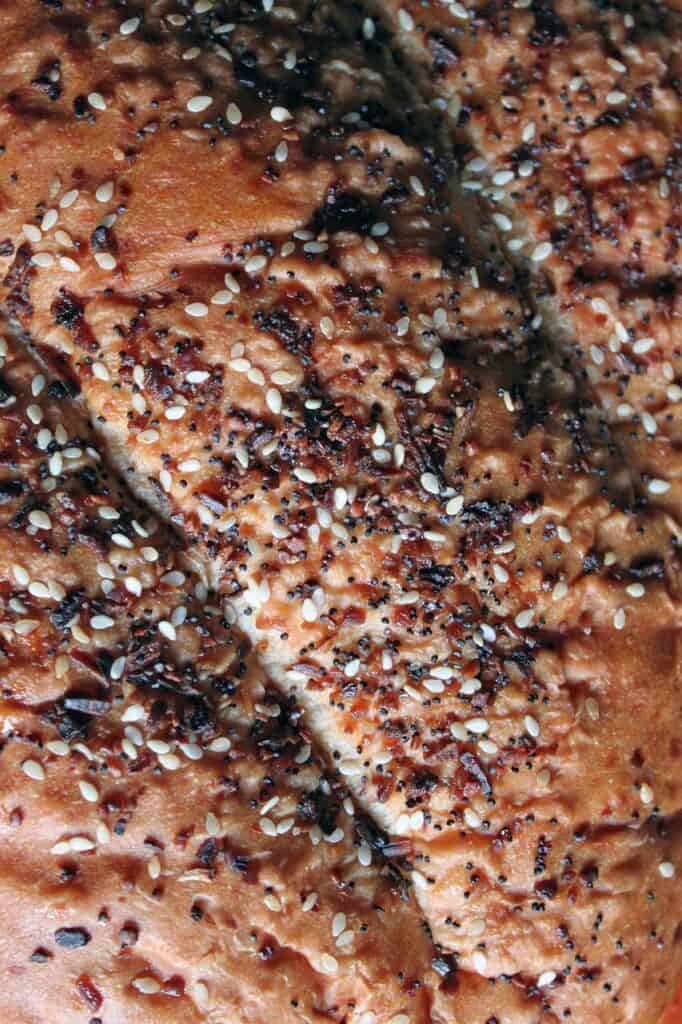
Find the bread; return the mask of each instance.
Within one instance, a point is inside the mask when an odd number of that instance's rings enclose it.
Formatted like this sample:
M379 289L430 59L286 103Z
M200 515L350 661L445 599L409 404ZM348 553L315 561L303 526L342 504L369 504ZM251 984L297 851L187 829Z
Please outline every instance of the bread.
M682 465L680 461L680 213L680 18L673 4L601 4L590 0L454 6L444 13L441 3L383 2L375 10L396 32L395 46L410 55L409 66L425 98L446 108L446 129L461 147L462 186L472 195L484 197L483 219L493 223L505 254L518 268L558 355L569 360L586 393L596 401L644 496L654 493L671 515L678 516L682 498Z
M610 422L610 380L593 373L575 339L580 317L562 307L543 334L533 303L548 307L535 274L527 280L490 241L485 209L452 182L460 128L449 139L424 105L452 88L425 75L420 13L393 12L401 35L388 41L380 22L332 6L229 10L201 2L193 8L149 3L141 19L106 2L90 10L76 2L3 11L2 204L0 215L6 310L34 352L90 418L100 443L134 490L180 533L158 549L188 556L229 610L231 633L199 599L197 626L231 651L247 637L285 704L301 707L314 762L293 776L315 793L325 756L331 786L350 788L359 839L345 838L338 869L326 862L336 851L300 838L315 891L341 870L364 871L359 904L347 918L364 921L366 884L389 908L329 983L320 958L335 955L324 920L313 930L300 910L299 850L287 833L272 844L260 838L243 783L229 804L230 836L262 842L273 857L292 922L250 890L222 893L237 884L220 863L217 900L271 925L279 946L300 950L290 974L264 989L250 949L233 949L198 990L201 940L175 938L171 915L180 919L179 877L196 863L196 846L173 853L167 910L146 910L145 969L166 984L179 962L188 997L138 993L127 955L93 962L106 978L102 1022L158 1019L259 1020L297 999L291 1020L364 1019L514 1024L556 1020L654 1023L672 1000L681 969L674 873L680 870L678 743L680 676L679 500L665 458L673 448L675 411L659 413L660 432L647 445ZM150 803L164 799L168 836L181 827L185 802L202 822L217 768L210 757L150 781ZM262 778L263 753L255 743L249 673L230 696L245 778ZM652 405L676 402L672 314L663 311L651 328L667 355ZM55 981L36 992L27 1020L41 1020L59 985L73 985L73 969L55 962ZM56 797L37 794L37 813L76 814L61 778L68 761L56 761ZM86 894L118 883L99 848ZM544 230L526 201L519 214L540 246ZM413 891L435 946L425 937L414 902L400 903L400 888ZM122 729L114 714L101 722L103 746ZM34 690L60 692L52 665ZM345 889L329 892L330 922L339 911ZM286 759L277 788L293 804ZM213 935L220 945L231 933L219 914ZM568 284L552 262L559 304ZM17 768L5 774L11 791L22 781ZM34 825L10 856L36 840ZM110 641L131 644L131 626ZM23 888L10 874L8 900ZM181 643L180 664L197 656ZM673 114L660 134L673 138Z
M311 753L295 704L277 697L244 641L228 628L201 580L183 563L173 538L122 492L91 446L89 431L56 384L48 385L35 362L3 344L1 431L2 659L3 665L0 881L4 917L0 950L4 982L0 1003L3 1020L58 1023L77 1020L138 1021L270 1020L275 1005L282 1020L342 1019L351 1011L361 1020L449 1020L448 997L412 902L398 896L399 882L353 834L353 804Z

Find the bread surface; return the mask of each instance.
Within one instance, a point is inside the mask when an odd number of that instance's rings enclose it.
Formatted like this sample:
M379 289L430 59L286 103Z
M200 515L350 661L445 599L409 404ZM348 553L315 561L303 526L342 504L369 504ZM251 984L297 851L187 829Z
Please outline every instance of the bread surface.
M679 907L680 624L676 176L676 40L645 12L631 25L618 5L488 5L479 11L420 5L341 10L330 4L259 8L149 3L139 10L67 1L2 9L0 250L5 308L31 357L8 341L10 405L0 410L8 439L27 434L18 453L7 440L6 606L3 884L12 919L3 955L11 979L0 1001L20 1021L257 1021L278 1013L298 1021L604 1022L653 1024L672 999L680 972ZM108 469L78 475L96 448L168 526L155 524L157 561L146 561L133 523L145 514ZM84 688L103 704L84 705L89 739L48 750L67 696ZM59 634L33 581L54 578L79 599ZM63 410L81 441L73 464L39 421ZM128 703L141 707L140 753L122 747ZM625 61L634 79L626 113L610 98ZM95 848L74 859L69 846L86 812ZM210 710L206 730L187 727L188 692ZM53 939L77 908L84 942ZM118 520L96 512L105 497L134 546L115 552ZM29 523L34 509L50 517L45 537ZM524 234L520 248L502 241L508 224ZM43 372L56 394L29 394ZM94 613L113 621L99 634L88 627ZM92 802L78 798L83 779L96 785ZM222 728L231 750L211 751ZM531 106L542 122L528 141Z

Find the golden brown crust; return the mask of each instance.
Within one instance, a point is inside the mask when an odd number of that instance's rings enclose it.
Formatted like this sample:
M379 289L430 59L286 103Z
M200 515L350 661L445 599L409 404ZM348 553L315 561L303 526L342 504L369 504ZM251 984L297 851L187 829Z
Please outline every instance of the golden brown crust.
M392 65L362 21L337 24L335 10L248 12L213 7L175 24L170 6L150 4L140 25L122 36L120 13L106 3L84 18L79 2L55 12L3 13L8 44L3 169L7 307L54 370L73 381L117 464L184 534L288 698L299 698L309 725L364 810L357 823L367 845L397 861L427 916L447 976L456 959L463 969L451 1019L498 1020L654 1021L673 994L680 958L671 874L680 867L677 721L680 710L678 496L650 486L633 447L623 463L608 426L581 402L572 380L543 349L525 293L498 257L466 242L470 212L452 211L448 159L409 108ZM27 83L55 50L61 55L59 96ZM662 257L653 242L645 254L655 277ZM644 481L648 500L632 498Z
M602 4L587 0L539 0L527 3L418 3L384 0L375 8L396 30L396 44L410 54L423 94L447 108L447 130L462 146L462 187L481 198L484 218L494 221L502 248L529 284L554 346L566 355L595 398L628 461L641 494L678 516L682 501L682 467L679 456L680 381L680 137L682 130L680 87L680 19L663 4Z
M430 967L434 954L414 906L385 862L355 832L354 808L345 786L327 779L301 726L298 709L274 691L246 642L229 630L200 577L192 573L165 528L153 525L103 466L86 425L57 383L46 381L35 362L3 340L0 559L2 697L0 747L0 890L4 912L0 948L2 1016L26 1024L98 1019L113 1024L141 1021L271 1020L274 1006L283 1020L446 1021L454 1018L447 977Z

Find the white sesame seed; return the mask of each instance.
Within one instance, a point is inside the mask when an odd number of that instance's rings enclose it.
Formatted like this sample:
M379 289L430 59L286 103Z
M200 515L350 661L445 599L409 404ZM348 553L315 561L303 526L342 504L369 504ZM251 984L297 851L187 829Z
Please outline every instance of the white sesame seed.
M161 620L158 624L158 629L162 636L171 641L175 641L177 637L176 630L170 621L166 620Z
M531 254L531 260L535 262L541 262L547 259L552 254L552 246L550 242L542 242L534 248Z
M627 100L627 94L619 90L613 90L608 93L606 98L607 102L611 105L617 105L622 103Z
M148 976L141 976L132 980L132 986L142 994L149 995L157 994L161 989L161 985L155 978Z
M109 253L98 253L100 252L94 254L94 258L100 269L107 271L115 269L116 265L116 259Z
M271 108L270 113L272 120L278 123L282 123L291 119L292 115L284 106L275 106Z
M401 29L404 31L411 31L414 27L414 21L409 12L401 8L398 13L399 24Z
M105 615L96 615L91 618L90 623L91 628L95 630L103 630L111 628L115 624L113 619Z
M618 608L614 614L613 619L613 625L615 629L620 631L625 627L626 621L626 614L624 608Z
M40 242L42 237L41 229L35 225L29 224L22 224L22 232L24 236L29 242L36 243Z
M496 211L492 216L493 221L500 230L507 232L512 230L513 225L509 217L504 214Z
M81 779L78 784L81 795L86 802L94 803L98 801L99 795L95 786L90 782Z
M71 189L65 193L59 201L59 205L61 209L67 209L75 203L79 195L79 190L75 189Z
M475 829L480 827L481 823L481 818L472 808L466 807L463 816L466 825L470 828Z
M245 263L244 268L248 274L259 272L267 265L267 259L265 255L259 254L251 257Z
M654 416L646 411L642 413L642 423L645 429L646 433L653 436L657 433L657 422Z
M654 798L653 790L648 784L644 783L640 786L640 798L642 803L647 804L651 803Z
M141 704L133 704L128 706L121 716L122 722L135 722L140 721L146 718L146 712L144 708Z
M293 472L295 477L303 483L312 484L316 483L317 479L315 473L307 467L295 467Z
M464 503L464 499L462 495L457 495L449 499L445 507L446 514L449 516L455 516L462 510Z
M107 109L105 99L99 92L91 92L88 96L88 102L90 106L97 110L104 111Z
M337 972L338 968L338 962L336 958L331 955L325 953L320 958L320 967L322 972L326 974L333 974Z
M121 23L119 30L121 34L125 36L133 34L136 31L140 24L141 19L138 17L132 17Z
M198 113L205 111L211 105L213 101L212 97L205 95L200 95L192 97L187 103L186 107L189 112Z
M440 492L440 487L438 479L434 473L430 472L426 472L420 475L420 483L423 489L428 493L434 495L438 495Z
M675 867L673 863L669 861L665 861L660 864L658 869L660 874L663 878L669 879L675 877Z
M485 955L479 951L475 951L472 957L472 961L474 969L477 973L481 975L485 974L487 967L487 959Z
M39 762L29 759L22 762L21 767L24 774L35 781L43 781L45 778L45 772L43 767Z
M534 613L532 609L525 609L518 613L515 617L514 622L518 629L526 629L533 623Z
M159 762L163 768L169 771L175 771L181 767L182 763L179 757L176 754L170 753L159 755Z
M143 444L152 444L158 441L160 436L158 430L153 429L149 429L141 432L138 436L138 440Z
M40 510L32 510L29 514L28 518L31 525L37 529L44 530L48 530L52 528L52 523L50 517L44 512Z
M555 981L556 977L556 972L552 970L549 970L544 972L539 976L537 984L539 988L542 988L551 985Z
M187 407L183 405L173 405L166 408L164 415L167 420L174 421L182 419L186 415Z
M58 218L57 210L53 209L48 209L44 215L41 222L41 229L43 232L47 232L53 228L57 222Z
M52 254L45 252L40 252L32 255L31 260L32 264L41 268L50 268L54 263L54 258Z
M188 372L185 378L188 383L193 384L199 384L204 382L209 379L210 375L209 371L195 371L197 370Z
M112 181L108 181L98 187L95 192L95 197L98 202L103 203L107 203L112 199L114 190L114 184Z
M477 717L468 720L464 723L466 730L475 734L481 735L487 732L489 728L489 723L485 718Z
M234 126L238 125L242 119L242 113L239 107L234 102L230 102L227 108L226 115L229 123Z
M71 256L59 256L57 261L62 270L66 270L70 273L77 273L81 269L80 264L77 263L76 260L71 258Z
M217 737L209 744L208 748L211 752L218 753L224 753L230 750L231 746L230 740L226 737Z
M430 376L420 376L415 383L415 393L421 395L428 394L435 386L437 382L436 379Z
M185 308L185 313L190 316L196 318L206 317L210 309L203 303L195 302L188 304Z
M524 716L524 728L531 737L536 738L540 736L540 728L536 719L529 715Z
M670 488L670 483L658 478L651 479L648 484L648 492L654 495L662 495L668 492Z
M645 587L640 583L632 583L626 587L626 593L630 596L637 599L643 597L645 593Z

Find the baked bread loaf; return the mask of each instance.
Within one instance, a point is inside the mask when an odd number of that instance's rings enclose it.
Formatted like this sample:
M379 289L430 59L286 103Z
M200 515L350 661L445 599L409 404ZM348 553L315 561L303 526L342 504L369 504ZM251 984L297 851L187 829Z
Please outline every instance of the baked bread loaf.
M394 45L409 55L406 65L418 83L422 96L444 111L445 129L461 147L462 188L483 200L482 218L493 225L505 254L514 263L558 355L568 360L586 392L597 402L644 495L652 495L677 518L682 502L682 465L680 461L680 134L682 126L679 4L602 4L593 0L450 5L383 0L374 10L395 32Z
M399 876L354 831L355 810L346 788L328 777L312 750L295 705L275 693L246 642L228 627L201 579L186 562L173 538L122 490L96 453L88 428L57 381L49 381L30 357L2 341L0 430L3 458L0 480L2 690L0 892L3 903L1 1018L29 1024L100 1020L110 1023L225 1020L269 1021L276 1007L281 1020L446 1021L455 1019L450 959L438 960ZM480 979L471 976L462 986L465 999L494 1010ZM518 1006L519 1021L538 1021L534 1007Z
M613 382L605 362L584 359L581 305L564 297L594 273L605 289L607 267L578 264L584 246L573 238L548 263L562 318L545 298L546 278L520 273L494 242L474 189L453 186L461 130L492 166L491 141L467 122L444 128L426 104L456 94L457 65L437 83L423 71L436 29L421 30L422 8L396 10L396 40L367 11L333 6L149 3L136 10L68 2L3 10L1 243L6 311L69 400L85 410L107 454L141 499L172 523L182 540L163 539L164 564L184 553L225 603L231 631L200 601L188 619L229 655L249 637L260 659L254 682L248 669L228 697L243 773L225 812L215 811L216 767L210 755L177 771L154 761L145 767L150 807L169 837L183 830L187 802L200 821L217 816L216 901L255 916L299 962L264 986L248 942L201 974L203 946L172 926L184 906L180 878L197 867L197 843L172 852L167 909L146 908L147 950L86 961L109 978L101 1021L171 1019L172 975L182 977L196 1021L249 1020L289 1011L292 1020L435 1020L511 1024L541 1020L653 1024L673 997L681 965L675 872L681 869L679 828L680 592L674 450L677 393L674 309L659 298L674 291L676 270L636 307L662 352L642 381L619 381L639 419L626 433L611 415ZM269 718L252 694L265 670L289 706L304 711L306 759L288 729L273 744L292 751L273 785L283 805L271 821L288 824L293 789L352 792L343 847L310 843L310 827L263 839L257 823L271 786L250 807L247 780L269 771L257 738ZM480 19L423 8L423 18L458 18L472 47L462 74L488 66L475 107L488 119L496 105L492 37L511 45L559 17L578 60L585 17L542 4L529 11L489 5ZM256 837L273 861L275 900L229 874L231 850ZM361 872L348 911L337 891L309 929L298 845L315 893L343 869ZM76 820L66 781L82 767L77 752L54 767L57 797L38 793L34 811ZM516 214L539 249L554 217L530 193ZM160 743L203 744L184 737L179 668L164 691L174 729ZM339 937L366 921L368 901L389 909L345 958L333 951ZM50 959L55 979L34 992L36 1021L74 970ZM155 707L128 656L120 682L124 699ZM91 884L118 893L121 878L98 847ZM659 243L639 244L635 223L629 248L646 253L645 279L662 276ZM108 712L92 728L102 748L121 733L120 715ZM54 666L46 664L46 679L30 684L49 703L63 696ZM103 645L135 650L135 613ZM16 792L22 753L6 746L7 786ZM541 152L509 160L525 183L527 161L553 174ZM413 890L435 946L423 935L415 908L390 890ZM653 53L667 69L674 56L665 40L646 34ZM229 924L212 910L212 941L222 952ZM150 972L163 989L139 994L134 971ZM658 183L653 216L669 221L668 197ZM618 286L630 272L621 252L608 265ZM672 151L674 109L657 130ZM177 663L192 663L197 648L181 641ZM190 608L196 588L188 574L179 586ZM327 955L339 961L339 981L326 978ZM146 822L138 822L129 842L144 846ZM35 840L30 826L11 858ZM609 361L631 358L608 342ZM322 757L335 775L321 784ZM467 162L465 182L483 171ZM173 614L152 604L152 620Z

